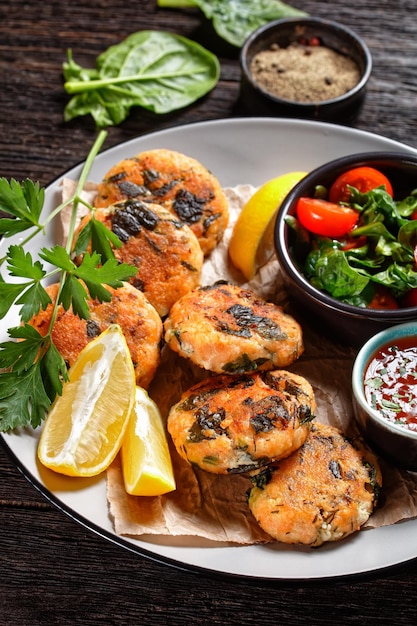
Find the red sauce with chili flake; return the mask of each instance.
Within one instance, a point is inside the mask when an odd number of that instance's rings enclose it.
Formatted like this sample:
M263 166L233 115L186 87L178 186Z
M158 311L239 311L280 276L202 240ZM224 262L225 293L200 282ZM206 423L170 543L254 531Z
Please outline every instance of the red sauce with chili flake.
M403 337L394 344L388 344L376 352L371 359L365 372L364 389L366 399L370 406L377 410L382 416L390 422L403 426L408 429L417 432L417 343L415 337Z

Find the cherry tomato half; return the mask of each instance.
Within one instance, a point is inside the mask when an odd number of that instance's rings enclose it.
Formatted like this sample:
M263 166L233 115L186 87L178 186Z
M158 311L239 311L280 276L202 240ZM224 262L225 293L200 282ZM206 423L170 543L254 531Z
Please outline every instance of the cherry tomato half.
M389 290L384 287L382 285L377 286L375 294L372 300L368 305L367 308L374 309L398 309L399 305L396 299L392 295Z
M305 197L300 197L297 203L296 211L298 219L304 228L313 233L318 235L335 238L341 237L350 232L357 222L359 214L356 210L334 203L324 200Z
M386 190L391 197L393 197L393 189L391 184L387 177L381 172L371 167L362 167L354 168L340 175L334 182L330 188L328 199L332 202L349 202L350 197L350 193L347 187L348 185L357 188L362 194L371 190L384 185Z
M366 245L367 241L367 239L365 235L361 235L363 236L355 237L350 237L348 236L341 241L342 247L341 249L344 251L347 251L362 247Z

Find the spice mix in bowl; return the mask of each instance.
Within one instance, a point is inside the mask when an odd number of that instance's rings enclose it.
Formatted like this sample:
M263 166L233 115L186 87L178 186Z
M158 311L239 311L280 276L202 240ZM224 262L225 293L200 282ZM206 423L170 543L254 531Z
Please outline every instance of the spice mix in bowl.
M370 53L365 43L353 32L340 24L321 19L308 17L282 19L268 24L255 31L246 41L241 52L241 96L245 106L252 114L300 117L333 121L346 121L355 115L363 102L366 85L370 75L372 62Z

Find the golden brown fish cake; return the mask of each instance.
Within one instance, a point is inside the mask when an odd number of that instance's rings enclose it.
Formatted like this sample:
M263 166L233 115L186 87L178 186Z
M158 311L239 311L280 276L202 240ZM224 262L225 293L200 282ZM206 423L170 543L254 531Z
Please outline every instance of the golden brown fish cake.
M303 377L281 370L236 376L218 375L195 385L182 395L181 400L171 408L168 418L168 429L179 455L191 464L212 473L219 474L248 472L264 466L280 458L287 456L300 447L306 439L316 408L313 388Z
M382 482L381 472L376 457L359 441L350 442L337 428L314 422L303 446L287 458L269 467L252 478L254 484L249 497L249 507L258 523L270 536L278 541L290 544L302 544L315 547L327 542L339 540L357 531L368 519L376 506Z
M286 367L292 363L302 354L304 348L301 326L280 307L261 299L252 291L231 284L219 282L211 286L197 288L175 303L164 323L165 339L171 349L201 367L212 372L230 374Z
M138 201L127 201L107 208L96 210L95 217L116 234L123 243L121 248L114 249L114 255L120 261L137 267L137 274L130 280L131 284L144 293L150 302L162 317L168 313L173 303L200 283L201 272L203 261L203 254L194 233L185 225L179 222L171 212L159 205L148 204ZM90 218L88 214L81 222L78 228L79 233Z
M96 300L87 300L90 313L89 320L81 319L70 310L66 311L60 305L52 333L52 339L58 351L70 367L74 362L83 348L92 340L112 324L117 324L121 327L131 354L136 376L136 383L140 386L147 388L151 381L159 364L160 358L160 346L162 334L162 323L161 318L143 294L128 283L117 289L106 287L112 294L112 301L100 303ZM30 324L38 330L40 334L45 335L49 326L53 305L49 304L47 308L31 319ZM46 288L52 302L56 301L58 285L54 284Z
M175 151L164 149L155 149L140 153L134 157L123 160L109 170L98 188L98 194L95 200L95 206L102 208L127 199L139 200L153 203L164 204L173 211L178 218L192 229L198 240L205 255L211 251L222 238L229 219L229 210L227 200L218 180L197 160Z

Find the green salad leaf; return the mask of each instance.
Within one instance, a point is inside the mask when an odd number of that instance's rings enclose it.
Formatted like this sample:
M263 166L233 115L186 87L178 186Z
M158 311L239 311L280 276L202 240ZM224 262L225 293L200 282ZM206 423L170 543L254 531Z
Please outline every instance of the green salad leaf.
M230 0L226 1L222 0L158 0L158 7L182 8L194 6L199 8L207 19L212 21L213 27L220 37L234 46L241 47L248 36L259 27L271 21L288 17L308 15L303 11L295 8L279 0Z
M63 67L65 81L64 88L72 97L63 112L66 122L76 117L91 114L99 128L120 124L128 115L132 107L138 106L158 114L164 114L187 106L206 94L216 86L220 75L220 65L216 56L195 42L184 37L166 32L146 30L134 33L118 44L111 47L97 58L95 69L85 69L73 61L72 52L68 50L68 60Z

